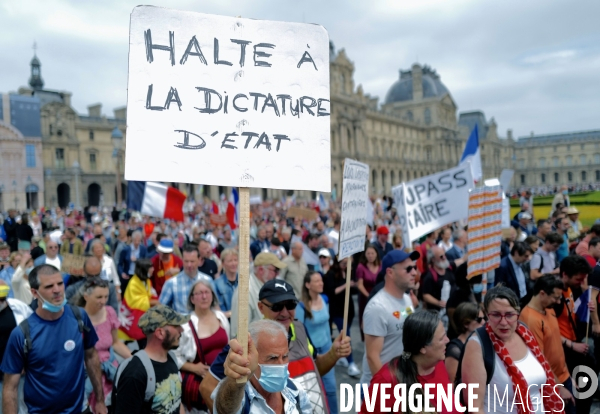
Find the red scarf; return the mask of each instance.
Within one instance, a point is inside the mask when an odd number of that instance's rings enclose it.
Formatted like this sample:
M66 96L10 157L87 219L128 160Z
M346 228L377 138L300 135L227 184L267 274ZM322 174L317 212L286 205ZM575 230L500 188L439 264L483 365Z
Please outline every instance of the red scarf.
M532 412L528 408L535 408L530 399L527 402L522 400L527 394L528 384L524 376L515 364L504 344L494 333L489 324L486 324L486 330L493 344L495 352L504 364L511 379L513 386L513 390L520 400L517 404L518 414L528 414ZM533 334L523 325L519 323L516 332L521 338L543 368L546 375L546 379L545 384L551 385L553 391L556 384L554 376L548 363L540 350L537 342ZM543 395L543 401L544 409L553 413L564 413L564 404L562 399L552 391L549 396Z

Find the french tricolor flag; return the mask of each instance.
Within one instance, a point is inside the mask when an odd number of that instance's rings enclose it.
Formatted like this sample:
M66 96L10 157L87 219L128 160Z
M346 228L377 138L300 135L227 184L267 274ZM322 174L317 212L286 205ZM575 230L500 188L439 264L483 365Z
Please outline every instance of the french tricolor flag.
M237 189L233 188L231 193L226 212L227 219L230 226L232 230L238 229L239 221L239 197Z
M128 188L127 207L142 214L155 217L170 219L177 221L184 221L183 206L187 196L175 188L156 182L132 181L128 181Z
M475 126L470 135L467 141L463 154L459 163L460 166L465 163L470 161L470 164L474 181L477 182L481 181L483 175L482 170L481 154L479 146L478 131L478 127L476 123Z

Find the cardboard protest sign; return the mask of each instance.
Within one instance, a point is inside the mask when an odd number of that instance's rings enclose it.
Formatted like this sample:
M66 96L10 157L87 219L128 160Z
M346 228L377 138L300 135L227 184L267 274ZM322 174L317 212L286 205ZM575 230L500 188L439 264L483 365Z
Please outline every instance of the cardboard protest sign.
M356 253L364 250L367 220L368 198L369 166L351 159L346 159L344 163L342 200L340 235L339 240L338 260L341 260Z
M319 217L317 211L308 208L298 207L290 207L287 212L286 216L294 218L298 217L303 218L309 221L315 221Z
M500 249L502 233L502 191L501 186L492 186L473 189L469 196L468 225L468 245L467 249L468 255L468 278L477 275L485 273L498 267L500 263Z
M411 242L447 224L466 218L468 213L469 190L475 187L469 162L460 166L402 184L393 188L393 192L402 229L406 233L405 245L409 247Z
M227 225L228 223L227 216L223 214L220 215L212 213L210 215L210 221L211 225L215 226L219 226L223 227Z
M329 60L329 38L326 30L320 25L246 19L172 10L150 6L137 6L131 14L130 33L127 133L125 175L126 180L180 182L226 186L324 191L331 191ZM149 170L147 165L161 165Z
M63 254L62 257L61 272L66 273L70 275L83 275L83 269L85 260L84 256L69 254Z

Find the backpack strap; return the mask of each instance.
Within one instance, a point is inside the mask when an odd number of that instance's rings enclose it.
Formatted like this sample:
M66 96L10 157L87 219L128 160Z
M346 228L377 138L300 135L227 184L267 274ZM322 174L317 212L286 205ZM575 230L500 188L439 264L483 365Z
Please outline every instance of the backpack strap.
M77 306L73 305L69 305L78 323L79 331L82 333L86 333L90 332L90 328L84 324L82 317L80 308Z
M153 397L155 393L156 383L155 372L151 361L145 350L137 352L131 357L123 361L119 366L113 382L113 390L118 390L118 383L121 375L133 358L138 358L144 367L147 375L147 383L144 400L146 402L150 401ZM174 353L173 355L172 351L169 351L169 355L173 358Z
M28 319L24 319L19 325L19 327L23 333L24 337L23 351L24 361L24 366L27 367L28 355L29 351L32 349L32 342L30 332L30 327L28 321Z
M496 354L493 347L493 344L486 331L485 326L481 326L475 330L480 342L482 350L484 364L486 371L487 376L486 380L486 384L490 383L494 373L495 365L495 358Z

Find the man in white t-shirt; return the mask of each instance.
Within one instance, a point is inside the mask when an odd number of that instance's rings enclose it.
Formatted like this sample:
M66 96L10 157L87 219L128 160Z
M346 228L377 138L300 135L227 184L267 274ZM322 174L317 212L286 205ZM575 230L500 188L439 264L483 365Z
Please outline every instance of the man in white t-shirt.
M383 257L382 269L385 273L385 285L367 304L363 317L363 327L365 339L365 352L363 360L363 372L360 383L369 384L373 376L381 367L403 351L402 339L404 322L409 315L415 311L408 290L415 287L415 279L417 272L415 260L420 259L420 252L414 251L410 254L400 250L393 250Z
M59 246L55 241L51 240L46 243L46 253L35 260L34 266L38 266L44 264L49 264L55 267L60 270L62 262L62 258L59 253Z

